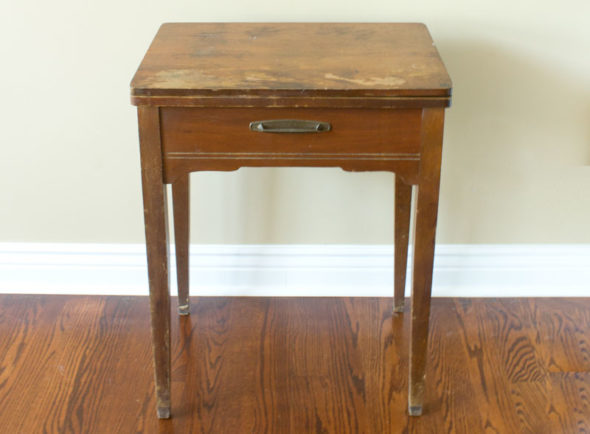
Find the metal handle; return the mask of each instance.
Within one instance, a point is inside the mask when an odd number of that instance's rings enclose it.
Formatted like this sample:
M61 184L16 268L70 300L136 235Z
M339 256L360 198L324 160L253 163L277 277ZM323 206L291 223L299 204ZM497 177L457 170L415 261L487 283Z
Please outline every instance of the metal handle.
M330 123L310 120L288 119L277 119L273 120L254 121L250 123L249 127L251 131L272 133L313 133L330 131L331 127Z

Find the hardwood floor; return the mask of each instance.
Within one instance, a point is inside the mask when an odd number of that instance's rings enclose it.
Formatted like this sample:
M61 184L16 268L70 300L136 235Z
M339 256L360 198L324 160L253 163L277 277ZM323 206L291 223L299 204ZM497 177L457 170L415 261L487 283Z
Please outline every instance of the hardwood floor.
M156 420L147 298L133 297L0 295L0 433L120 433L143 432L184 433L398 433L590 433L590 299L433 299L424 416L415 419L406 416L408 364L409 314L392 315L392 299L358 298L192 298L191 317L173 317L172 342L172 420Z

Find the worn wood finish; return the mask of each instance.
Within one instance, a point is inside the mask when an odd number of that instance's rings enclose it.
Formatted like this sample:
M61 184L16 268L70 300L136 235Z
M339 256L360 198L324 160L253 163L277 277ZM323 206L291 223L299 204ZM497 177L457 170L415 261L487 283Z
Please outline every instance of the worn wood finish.
M150 297L150 312L154 359L156 392L157 400L156 404L158 417L163 418L170 418L170 319L168 229L166 189L164 182L159 123L159 109L150 107L138 107L139 132L145 227L147 254Z
M177 196L188 196L184 190L189 173L204 170L234 170L244 167L337 167L351 171L392 171L400 183L418 186L418 200L416 240L414 253L410 401L411 411L418 415L422 408L430 294L438 193L443 114L450 101L451 82L426 27L421 24L368 24L284 23L176 24L161 27L131 83L132 102L150 115L140 129L155 135L149 141L159 147L152 165L156 181L147 183L147 195L155 199L146 202L146 215L157 215L156 221L149 223L147 242L156 242L156 248L149 247L150 263L160 264L166 256L161 248L165 243L161 214L166 200L154 192L164 183L171 183ZM300 133L262 133L249 130L250 121L293 119L329 122L333 128L326 132ZM154 313L154 328L168 320L166 269L150 265L150 283L154 308L167 309L167 314ZM400 187L396 256L398 265L407 261L407 187ZM188 253L182 250L179 255L181 298L188 285ZM401 312L405 269L397 266L395 309ZM177 234L188 234L188 207L181 198ZM164 349L156 349L156 371L165 378ZM188 241L177 240L177 247L187 249ZM157 331L154 342L164 342ZM158 390L168 390L159 383Z
M497 433L568 434L590 432L590 400L587 393L590 380L590 299L433 299L427 371L430 386L426 391L426 411L421 418L410 418L406 413L410 316L392 316L390 298L192 298L193 316L175 318L172 324L173 400L173 419L161 421L153 417L154 398L149 325L149 303L147 297L0 295L0 431L8 433L68 432L101 433L243 433L448 433L468 434Z
M409 408L410 415L422 415L425 381L425 372L433 266L440 177L444 115L444 109L424 109L423 114L421 162L414 220L415 226L413 248L412 300L411 311L412 317L410 355Z
M424 24L398 23L328 23L168 23L161 26L131 83L133 104L150 104L150 97L166 97L169 103L190 105L193 97L216 96L325 97L357 97L357 102L362 104L362 97L443 97L439 103L447 106L451 85L450 79ZM217 99L213 105L218 107L221 101ZM200 105L207 101L201 97Z
M177 274L177 281L179 302L178 311L180 315L186 315L190 314L189 290L189 256L190 234L190 176L186 174L177 179L172 185L174 224L175 245Z
M406 281L407 260L410 228L411 199L412 195L412 186L404 182L400 177L396 175L395 182L394 242L394 311L399 313L404 311L404 305Z

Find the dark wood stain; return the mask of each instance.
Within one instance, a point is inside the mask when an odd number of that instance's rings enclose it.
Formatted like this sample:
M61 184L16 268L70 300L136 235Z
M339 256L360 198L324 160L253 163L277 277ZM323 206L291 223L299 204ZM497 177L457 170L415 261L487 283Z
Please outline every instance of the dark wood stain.
M424 416L412 419L406 414L410 317L393 315L389 298L192 298L192 316L176 317L172 323L172 357L173 419L155 419L148 297L0 295L0 425L6 433L52 432L239 433L477 433L582 433L590 431L590 363L587 352L590 335L590 299L433 299L427 370L430 387L426 389Z

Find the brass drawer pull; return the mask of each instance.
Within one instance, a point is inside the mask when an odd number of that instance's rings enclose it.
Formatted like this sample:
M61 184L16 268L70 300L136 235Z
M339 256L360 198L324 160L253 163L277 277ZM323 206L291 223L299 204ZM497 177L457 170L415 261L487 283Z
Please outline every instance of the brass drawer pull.
M251 131L273 133L309 133L326 132L331 130L331 126L330 123L317 121L293 119L277 119L273 120L255 121L250 123L249 127Z

